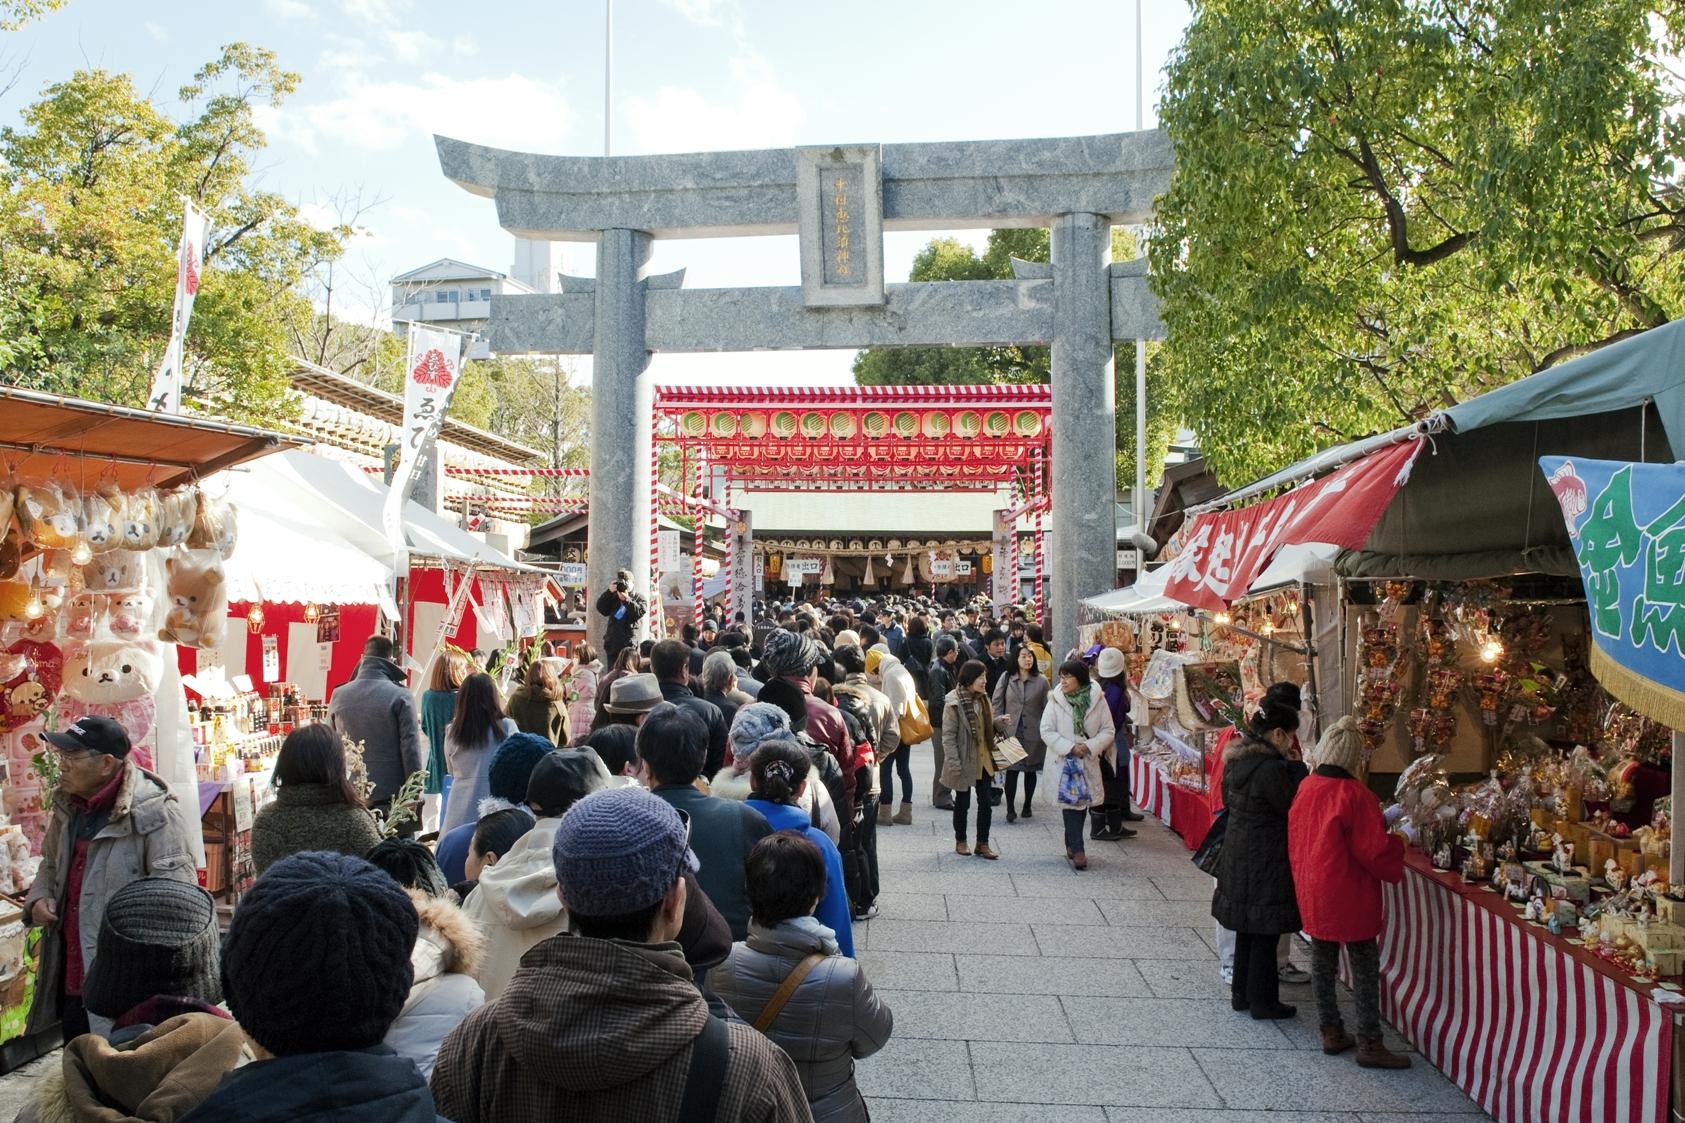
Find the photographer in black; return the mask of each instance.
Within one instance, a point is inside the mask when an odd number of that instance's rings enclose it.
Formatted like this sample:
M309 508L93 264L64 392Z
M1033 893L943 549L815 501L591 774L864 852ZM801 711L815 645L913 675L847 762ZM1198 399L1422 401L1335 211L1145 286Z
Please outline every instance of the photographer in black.
M604 637L605 665L612 665L621 650L631 644L638 624L646 612L646 600L631 588L632 573L622 568L613 584L598 597L595 610L607 619Z

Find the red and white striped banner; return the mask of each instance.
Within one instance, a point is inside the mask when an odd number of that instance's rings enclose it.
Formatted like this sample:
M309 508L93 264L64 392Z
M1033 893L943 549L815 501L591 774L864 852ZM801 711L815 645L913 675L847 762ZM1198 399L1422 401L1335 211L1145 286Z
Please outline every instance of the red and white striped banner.
M1581 949L1519 920L1498 896L1437 874L1412 850L1402 883L1385 887L1386 923L1381 939L1381 1010L1419 1052L1500 1123L1667 1123L1674 1016L1650 998L1650 990Z
M1161 767L1137 753L1131 753L1130 778L1131 794L1137 809L1160 819L1167 827L1171 825L1171 782Z

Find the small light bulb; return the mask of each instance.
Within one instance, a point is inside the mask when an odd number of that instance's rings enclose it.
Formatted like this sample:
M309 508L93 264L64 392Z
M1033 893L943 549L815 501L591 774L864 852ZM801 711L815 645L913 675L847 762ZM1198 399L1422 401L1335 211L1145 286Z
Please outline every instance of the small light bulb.
M1481 660L1487 663L1496 663L1504 653L1504 647L1499 641L1492 639L1482 644L1479 653Z
M303 610L303 619L307 622L316 622L319 618L319 608L314 602L306 604Z
M265 615L260 605L254 604L250 609L247 616L249 631L255 633L260 631L265 621Z
M88 543L84 540L79 540L72 551L71 558L72 563L78 566L87 565L92 559L92 552Z
M1273 635L1276 627L1271 620L1264 620L1259 628L1261 634L1267 636Z
M25 617L30 620L39 619L45 611L43 603L38 593L32 591L30 598L24 608Z
M1229 613L1225 611L1218 611L1212 616L1213 623L1219 626L1226 626L1230 624L1232 619Z

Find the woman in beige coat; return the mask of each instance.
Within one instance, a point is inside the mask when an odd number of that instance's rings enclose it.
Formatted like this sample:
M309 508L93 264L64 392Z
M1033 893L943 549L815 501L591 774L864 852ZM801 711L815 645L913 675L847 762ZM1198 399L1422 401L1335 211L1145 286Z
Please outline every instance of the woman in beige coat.
M1047 746L1059 760L1062 771L1067 759L1080 759L1091 799L1066 802L1061 791L1060 804L1064 823L1067 859L1076 870L1088 868L1082 830L1089 806L1103 801L1103 775L1100 763L1103 757L1116 769L1115 729L1103 694L1091 683L1088 666L1075 658L1060 665L1058 686L1052 691L1041 721L1041 734Z
M967 844L967 821L974 790L977 797L977 856L994 861L1000 855L988 845L992 813L991 799L995 767L993 756L996 725L988 695L985 665L977 660L967 660L958 671L955 688L945 697L942 730L943 760L942 784L954 793L953 821L957 855L973 854Z

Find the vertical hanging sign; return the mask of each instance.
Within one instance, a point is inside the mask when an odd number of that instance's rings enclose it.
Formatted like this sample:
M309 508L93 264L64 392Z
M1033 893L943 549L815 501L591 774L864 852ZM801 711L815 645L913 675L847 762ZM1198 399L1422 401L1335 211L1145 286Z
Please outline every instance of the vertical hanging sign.
M389 543L398 560L397 573L407 572L407 542L403 527L403 506L413 485L420 466L435 441L460 380L463 335L411 323L409 328L404 401L405 405L399 461L383 508L383 527Z
M163 358L156 372L147 407L157 412L180 413L185 337L196 294L200 286L207 217L188 200L185 206L183 233L178 248L178 268L170 335Z

